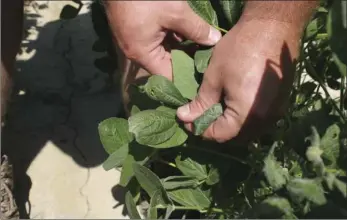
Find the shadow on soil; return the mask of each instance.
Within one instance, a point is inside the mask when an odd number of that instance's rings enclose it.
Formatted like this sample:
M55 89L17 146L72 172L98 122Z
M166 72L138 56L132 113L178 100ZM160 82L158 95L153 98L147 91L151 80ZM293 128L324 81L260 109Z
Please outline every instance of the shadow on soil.
M103 57L103 53L91 52L92 46L96 39L94 31L91 24L91 13L79 15L72 20L60 20L48 23L42 27L37 26L38 15L34 13L25 14L24 27L31 32L38 32L38 38L34 40L24 37L21 50L25 50L31 57L27 60L17 62L17 71L14 76L14 85L13 94L4 126L2 130L2 152L8 155L14 167L15 197L20 210L21 218L30 218L30 208L29 193L33 182L27 174L29 166L48 141L52 142L62 151L72 157L79 166L87 168L98 166L106 159L107 155L100 142L97 128L99 123L106 118L119 116L122 107L119 92L117 86L112 86L109 74L96 69L91 69L96 58ZM121 190L112 190L115 200L119 200L119 204L124 204ZM79 33L87 33L92 32L89 37ZM25 208L29 203L29 211Z

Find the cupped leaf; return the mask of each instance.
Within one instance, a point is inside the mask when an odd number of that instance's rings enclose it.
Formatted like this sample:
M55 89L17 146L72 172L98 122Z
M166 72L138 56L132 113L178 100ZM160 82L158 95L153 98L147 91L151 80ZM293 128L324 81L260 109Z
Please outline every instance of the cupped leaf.
M201 49L195 52L194 57L195 66L198 72L201 73L205 73L206 70L208 66L212 53L213 48L210 48L206 49Z
M166 190L171 190L179 188L184 188L195 187L198 185L198 181L195 179L191 177L183 176L172 176L162 180L163 185Z
M207 170L206 165L199 164L198 162L188 157L184 158L181 156L177 156L175 160L177 168L186 176L195 178L198 180L203 180L207 178Z
M176 88L174 84L169 80L166 77L158 75L153 75L148 79L147 83L143 87L145 92L151 99L170 105L175 106L179 106L183 105L187 103L187 101L182 95L179 90L179 88Z
M323 205L327 202L322 185L321 184L321 183L316 180L312 179L305 179L295 178L291 180L290 180L286 186L286 187L289 192L291 196L301 201L305 199L314 203L318 205Z
M194 188L196 189L178 189L173 191L169 191L168 194L171 199L176 202L186 207L189 207L194 208L198 210L202 210L207 208L210 206L211 202L206 196L199 188Z
M279 189L284 186L287 182L289 178L289 173L285 171L277 161L274 155L274 150L276 145L273 145L267 157L265 158L264 163L263 171L267 180L271 187L272 187L276 190L277 189Z
M130 192L128 192L130 191L126 192L125 197L125 205L127 209L129 215L131 219L141 219L141 217L136 207L136 205L132 196Z
M267 204L274 207L278 208L279 210L283 212L283 214L289 214L293 212L293 210L289 202L286 198L281 197L277 197L273 196L275 197L270 197L266 199L261 203L266 204Z
M174 116L168 112L156 110L144 110L132 116L128 119L129 123L129 131L134 134L137 142L144 145L157 145L163 143L171 138L176 132L178 125Z
M330 164L325 164L329 167L335 167L340 153L340 128L338 125L334 124L330 126L329 126L326 131L324 135L322 136L320 144L320 147L323 151L322 157L330 162Z
M215 104L203 113L201 116L194 120L193 124L194 126L194 134L196 135L200 135L208 128L210 124L216 120L217 118L223 114L223 109L221 104L219 103L217 104Z
M217 15L215 11L212 6L210 1L191 0L188 0L188 2L190 6L193 10L196 13L207 22L211 25L219 26L218 25L218 20Z
M254 219L275 219L282 218L285 216L292 216L293 210L291 206L291 205L287 199L282 197L272 196L273 197L269 197L264 200L259 204L247 211L243 217L243 218Z
M129 132L129 128L128 121L122 118L111 117L111 118L106 119L99 124L98 127L99 134L101 142L102 143L105 150L108 154L111 154L124 145L130 143L133 139L133 135Z
M134 174L142 188L146 191L151 198L156 194L157 198L156 199L156 204L159 205L159 204L165 206L171 203L167 194L158 176L149 169L137 163L134 163L133 166Z
M195 73L194 60L188 55L183 51L179 50L172 50L171 53L172 60L173 74L173 80L174 84L176 87L184 97L192 100L196 96L198 88L198 84L195 78Z
M124 145L111 154L106 160L103 164L103 166L104 170L108 171L108 170L112 169L121 165L128 155L129 147L127 143L126 145Z

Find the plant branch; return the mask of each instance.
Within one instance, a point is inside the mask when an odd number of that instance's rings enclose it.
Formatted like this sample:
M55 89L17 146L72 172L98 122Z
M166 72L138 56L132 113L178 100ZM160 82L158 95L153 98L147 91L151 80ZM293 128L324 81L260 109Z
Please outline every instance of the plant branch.
M213 154L219 156L234 160L239 162L240 163L247 165L249 165L246 161L239 158L235 157L231 155L225 154L211 150L205 148L201 148L193 146L189 146L189 148L192 148L197 150L202 151Z
M307 67L307 71L314 76L317 80L317 81L323 90L328 100L329 101L330 101L334 108L341 118L342 122L345 123L346 123L346 121L343 113L336 103L337 102L334 102L329 93L326 87L325 86L323 81L316 72L311 63L306 59L304 59L305 66Z
M206 210L201 210L201 208L200 207L188 206L175 206L175 210L195 210L200 212L201 213L205 213L208 211ZM211 208L212 212L221 213L223 213L223 210L218 208ZM160 206L156 208L160 209L164 209L168 207L162 207Z

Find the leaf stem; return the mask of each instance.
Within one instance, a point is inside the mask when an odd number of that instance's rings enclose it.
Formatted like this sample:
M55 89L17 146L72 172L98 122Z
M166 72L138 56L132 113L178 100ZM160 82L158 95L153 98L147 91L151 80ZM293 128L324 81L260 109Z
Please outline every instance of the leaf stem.
M195 210L200 212L201 213L205 213L208 211L206 210L201 210L200 207L188 206L175 206L175 210ZM212 210L211 208L212 212L221 213L223 213L223 210L219 208L212 208ZM159 207L161 206L157 207L159 209L168 208L166 207Z
M228 31L224 29L217 26L212 26L215 28L220 31L224 33L227 33Z
M237 161L240 163L247 165L249 165L246 161L239 158L235 157L231 155L225 154L218 152L210 150L205 148L201 148L193 146L189 146L189 148L192 148L197 150L202 151L216 155L230 159Z
M178 167L173 163L166 161L162 159L157 159L157 161L170 166L176 168Z

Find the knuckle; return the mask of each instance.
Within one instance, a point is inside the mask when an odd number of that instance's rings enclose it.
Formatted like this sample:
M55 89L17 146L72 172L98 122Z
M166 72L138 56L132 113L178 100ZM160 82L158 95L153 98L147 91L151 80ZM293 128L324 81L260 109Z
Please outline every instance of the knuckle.
M192 30L191 34L192 38L196 39L197 40L202 40L205 36L204 37L205 24L202 22L197 22L194 27L196 27Z

